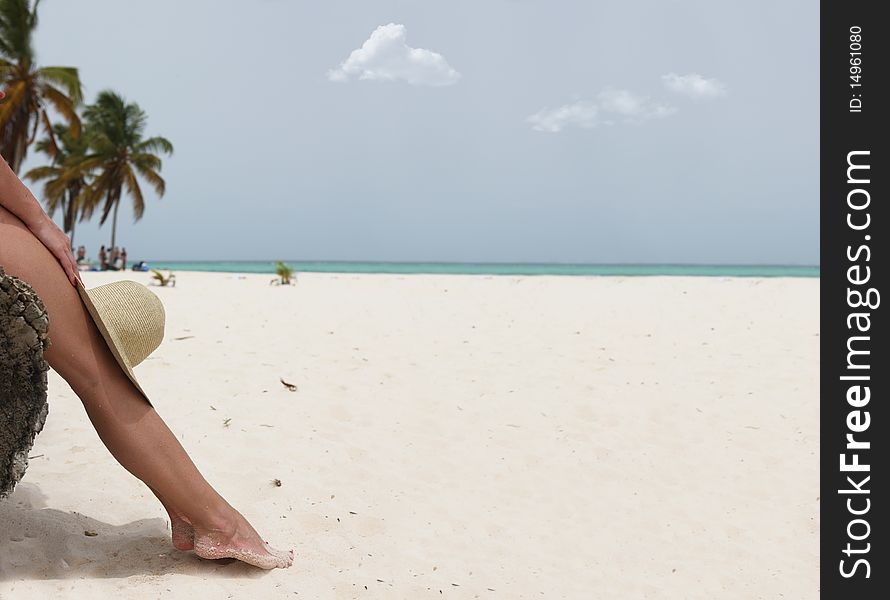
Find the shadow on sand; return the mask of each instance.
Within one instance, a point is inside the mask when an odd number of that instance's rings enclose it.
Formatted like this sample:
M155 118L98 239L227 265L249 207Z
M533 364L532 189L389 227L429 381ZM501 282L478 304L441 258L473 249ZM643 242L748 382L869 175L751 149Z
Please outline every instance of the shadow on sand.
M247 577L260 575L258 570L233 560L206 561L189 552L179 552L171 546L167 522L160 518L143 519L119 526L109 524L82 514L46 508L46 498L37 485L21 482L8 498L0 501L0 581L31 579L62 579L74 577L105 578L123 578L135 575L161 575L170 573L208 575L218 572L222 575Z

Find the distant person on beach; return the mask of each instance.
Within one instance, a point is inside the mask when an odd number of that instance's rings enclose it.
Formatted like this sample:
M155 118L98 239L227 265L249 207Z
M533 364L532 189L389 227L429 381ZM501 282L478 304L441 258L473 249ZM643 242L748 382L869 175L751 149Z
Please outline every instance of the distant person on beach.
M117 246L112 248L110 257L107 266L107 270L117 271L121 270L121 262L119 250Z
M120 270L126 270L127 262L127 255L126 248L122 248L120 256L121 260L121 266Z
M124 371L82 297L82 282L68 236L56 225L4 159L0 158L0 281L5 291L18 280L46 316L19 320L36 335L39 327L51 343L42 348L38 341L13 347L14 365L35 363L43 360L70 385L99 436L116 460L149 488L170 516L173 546L180 550L191 550L204 559L234 558L263 569L284 568L293 564L293 551L282 552L271 548L245 518L206 481L178 439ZM146 545L137 539L141 546L122 547L105 561L112 569L126 564L125 551L135 560ZM19 397L19 390L0 385L0 409L27 403L30 397ZM88 494L99 514L108 507L102 504L102 489L72 489L74 495ZM293 457L281 455L271 446L264 451L266 466L285 465ZM0 579L28 576L26 560L19 569L3 564ZM230 453L228 473L239 474L260 465L238 464L237 453ZM113 549L120 544L103 532L94 547L100 551ZM5 442L29 431L0 431L0 449ZM112 301L109 306L138 315L134 307ZM206 367L207 357L192 361L196 373ZM78 485L77 465L70 465L71 486ZM226 484L229 489L249 484L235 477ZM197 387L186 394L197 402L203 392ZM259 445L257 439L245 438L237 444ZM60 422L54 434L66 435L65 423ZM9 537L5 523L1 525L4 545ZM104 245L99 253L103 266L107 257ZM278 510L264 502L257 510ZM64 470L65 456L60 456L58 465ZM0 335L6 343L7 330ZM11 296L0 294L0 300Z
M89 270L92 265L92 263L90 259L86 257L86 251L85 246L82 245L78 247L77 254L76 262L79 270Z
M99 252L99 267L101 271L105 271L107 267L107 256L104 244L102 245Z

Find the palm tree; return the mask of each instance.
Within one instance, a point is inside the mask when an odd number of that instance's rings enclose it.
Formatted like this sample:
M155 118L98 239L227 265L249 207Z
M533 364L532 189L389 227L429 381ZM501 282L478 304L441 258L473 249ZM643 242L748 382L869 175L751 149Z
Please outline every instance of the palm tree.
M84 169L82 163L88 149L88 141L85 135L74 137L70 127L56 123L52 128L55 139L47 137L37 142L34 148L44 153L52 160L50 165L31 169L24 177L34 182L42 180L46 182L43 189L47 212L51 218L57 209L61 208L63 212L63 230L70 235L72 246L74 241L75 224L77 220L80 208L78 200L81 191L86 185L91 172Z
M99 225L104 224L109 214L113 212L111 246L115 247L117 212L124 190L132 197L135 221L142 219L145 205L137 174L151 185L160 197L165 193L165 182L159 174L163 162L155 153L173 154L172 144L165 138L159 136L143 139L147 118L145 112L135 103L127 103L122 96L110 90L104 90L98 96L96 102L85 109L84 116L89 147L89 153L77 163L80 169L94 172L95 176L91 183L84 187L77 199L85 218L89 218L95 208L102 204L102 214Z
M27 154L28 147L35 141L39 124L43 125L52 144L56 142L47 110L51 106L69 123L73 136L79 135L80 123L75 109L82 99L81 85L77 69L70 67L38 67L35 63L35 56L32 46L32 37L37 25L37 10L40 0L35 0L32 8L29 0L0 0L0 84L6 92L6 99L0 103L0 153L8 162L13 171L17 173Z

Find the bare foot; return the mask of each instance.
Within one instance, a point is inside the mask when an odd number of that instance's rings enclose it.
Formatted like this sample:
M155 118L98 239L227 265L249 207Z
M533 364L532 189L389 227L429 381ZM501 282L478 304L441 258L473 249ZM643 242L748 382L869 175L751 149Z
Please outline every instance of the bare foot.
M184 551L192 550L194 547L194 531L192 526L185 516L169 507L165 502L164 506L169 516L172 534L172 542L174 547L179 550Z
M194 528L184 518L172 515L171 516L172 542L175 548L182 551L192 550L194 547Z
M211 528L194 527L194 550L197 555L207 559L233 558L263 569L286 568L293 564L293 550L285 552L276 550L270 547L238 512L234 511L228 522L217 524Z

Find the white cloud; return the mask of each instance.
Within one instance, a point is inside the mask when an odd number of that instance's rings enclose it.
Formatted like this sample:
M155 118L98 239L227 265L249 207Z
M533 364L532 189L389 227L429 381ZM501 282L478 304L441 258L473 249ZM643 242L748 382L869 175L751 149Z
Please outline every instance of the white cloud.
M616 119L626 122L638 123L646 120L665 117L674 113L676 109L668 105L654 102L647 98L626 90L607 89L598 94L596 102L581 100L552 109L546 108L527 118L533 129L537 131L556 133L571 126L589 129L602 125L613 125Z
M597 96L602 110L620 115L631 121L637 121L668 116L677 110L673 107L665 104L653 102L647 97L640 96L625 90L606 89Z
M704 99L720 97L727 94L727 89L725 84L716 79L707 79L696 73L693 73L681 76L674 73L670 73L661 77L666 88L671 91L696 99Z
M564 105L555 109L543 109L537 113L528 117L527 121L532 124L532 128L538 131L549 132L559 132L567 126L572 125L584 128L594 128L598 123L599 109L597 105L591 102L579 101L571 104Z
M409 47L406 42L406 29L404 25L391 23L377 28L359 49L353 50L345 61L338 67L327 72L330 81L345 82L352 79L386 81L404 81L414 85L444 86L456 83L460 77L459 73L449 65L442 55L426 49Z

